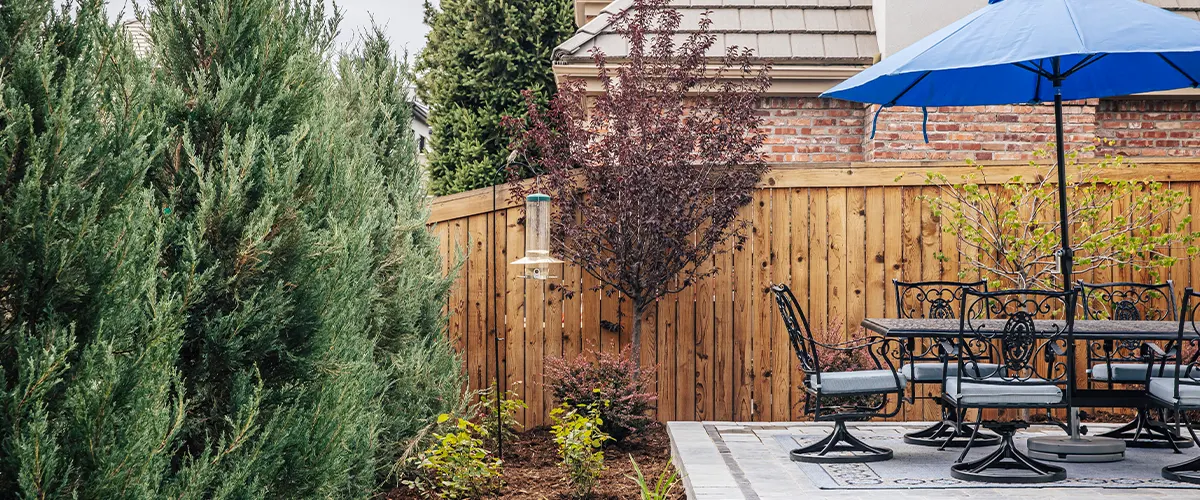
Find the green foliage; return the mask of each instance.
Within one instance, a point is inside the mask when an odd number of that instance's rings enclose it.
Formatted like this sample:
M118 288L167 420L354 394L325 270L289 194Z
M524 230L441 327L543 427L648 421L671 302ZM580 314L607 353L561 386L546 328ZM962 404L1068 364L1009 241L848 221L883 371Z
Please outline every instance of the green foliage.
M976 164L974 172L955 183L939 172L926 173L926 183L939 189L938 195L921 197L947 233L956 236L963 247L960 277L967 278L980 271L984 278L1001 281L1003 287L1059 289L1055 252L1061 245L1055 165L1030 161L1033 178L1015 176L1001 183L990 183L984 167ZM1068 209L1072 247L1075 253L1074 273L1124 267L1146 272L1157 281L1162 270L1175 264L1180 258L1190 259L1199 251L1194 244L1200 233L1190 231L1189 195L1156 181L1135 179L1137 166L1120 156L1106 156L1095 161L1080 162L1080 154L1095 151L1095 145L1068 153ZM1035 152L1039 161L1051 157L1047 149ZM940 254L939 259L956 258Z
M157 263L165 232L154 196L141 182L160 151L148 137L161 126L161 118L136 96L149 86L148 67L136 60L124 39L106 21L104 4L97 0L79 2L59 8L50 0L6 0L0 4L0 180L0 491L5 498L157 498L187 493L187 485L170 481L169 469L186 407L175 364L184 317L180 297L161 282Z
M629 458L637 477L626 476L635 482L639 488L640 494L642 500L667 500L679 479L678 473L670 463L665 465L654 483L650 484L644 476L642 471L637 463L631 455Z
M553 421L552 432L555 442L558 446L562 466L566 469L576 497L581 498L589 496L604 469L604 455L602 448L605 442L612 439L601 430L603 423L600 413L600 407L607 406L608 402L590 404L587 408L578 408L564 403L550 412Z
M527 404L516 396L512 391L505 391L499 402L499 419L497 412L497 387L494 385L488 389L481 392L478 405L479 411L478 419L483 427L487 430L487 434L493 438L502 436L504 440L512 440L516 438L516 431L523 427L516 419L517 411L528 408Z
M412 480L404 481L407 485L424 493L435 493L440 498L454 499L461 498L477 498L499 488L501 460L491 458L489 452L483 448L483 438L487 438L487 431L482 427L460 417L448 432L435 435L436 443L418 456L417 466L421 473ZM438 424L444 423L452 419L448 413L438 417Z
M108 24L101 0L86 0L55 11L53 0L9 0L0 6L0 152L0 364L0 491L22 498L363 498L371 495L396 461L422 437L438 413L463 409L461 362L443 337L441 308L447 288L435 239L427 232L424 190L408 124L405 71L376 33L358 56L344 58L334 74L328 47L337 22L318 0L190 0L154 2L146 14L155 51L149 60L136 59L124 35Z
M423 76L418 83L419 96L431 107L430 124L432 128L429 162L433 194L443 195L504 183L507 175L505 169L510 137L500 123L505 116L524 116L524 100L519 92L529 88L540 102L545 102L556 90L551 64L552 49L574 33L573 6L571 0L442 0L437 8L426 2L425 21L431 30L416 69Z
M410 125L412 104L406 90L410 87L407 61L395 59L382 32L377 28L365 34L359 55L341 57L338 66L338 93L343 99L329 103L355 119L346 121L346 135L366 139L367 172L341 174L354 176L348 180L379 183L372 198L361 201L369 205L344 204L345 208L375 213L372 248L378 294L374 302L371 328L375 333L375 359L389 381L382 396L379 465L393 475L403 467L435 424L432 419L439 414L465 412L464 373L460 359L445 336L442 310L451 282L443 274L437 239L424 226L428 218L427 194ZM358 215L348 211L347 216L357 219ZM340 110L328 109L333 116Z

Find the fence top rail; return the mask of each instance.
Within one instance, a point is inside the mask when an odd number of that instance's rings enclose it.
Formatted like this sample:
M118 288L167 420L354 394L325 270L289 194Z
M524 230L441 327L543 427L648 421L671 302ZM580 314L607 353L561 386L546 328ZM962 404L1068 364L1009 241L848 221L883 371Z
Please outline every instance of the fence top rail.
M962 177L974 171L974 167L959 161L921 161L917 162L775 163L759 182L759 188L839 187L925 186L925 174L930 171L944 174L950 182L959 182ZM432 199L428 223L432 224L519 206L512 199L510 186L506 184L439 197ZM1114 177L1114 180L1129 179L1151 179L1162 182L1200 181L1200 158L1135 158L1130 160L1139 166ZM1009 161L980 161L975 164L987 167L988 182L1001 183L1017 175L1029 173L1030 163ZM1049 162L1036 162L1048 166Z

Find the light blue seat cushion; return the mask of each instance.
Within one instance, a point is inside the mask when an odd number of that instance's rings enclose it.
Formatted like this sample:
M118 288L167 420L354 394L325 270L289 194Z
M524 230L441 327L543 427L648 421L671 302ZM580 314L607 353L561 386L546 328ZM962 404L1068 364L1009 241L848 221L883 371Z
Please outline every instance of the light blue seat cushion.
M1112 363L1112 382L1145 382L1147 374L1147 365L1142 363ZM1173 377L1175 372L1175 362L1169 362L1164 365L1155 362L1151 376ZM1106 364L1096 364L1089 370L1089 374L1093 380L1109 381L1109 370Z
M1149 392L1156 397L1165 401L1176 402L1174 391L1175 378L1171 377L1154 377L1150 379L1149 388ZM1195 407L1200 407L1200 385L1188 384L1189 379L1185 378L1180 384L1179 388L1180 400L1178 403L1182 406Z
M1058 386L1042 383L1011 381L996 383L983 383L973 382L968 379L963 379L961 389L957 378L949 378L946 382L946 394L960 404L975 405L1023 405L1036 406L1061 403L1063 399L1063 391Z
M901 371L910 381L917 382L936 382L940 384L943 379L947 377L943 375L943 364L939 362L920 362L918 363L908 364L901 366ZM976 365L981 373L969 373L973 370L968 370L969 374L976 377L994 375L999 365L988 363L981 363ZM950 377L955 377L958 373L958 364L956 360L953 360L948 363L947 370Z
M822 394L870 393L896 392L898 376L901 390L908 383L903 375L890 370L865 370L861 371L833 372L820 374L820 390ZM812 375L809 379L809 385L814 389L818 389L816 376Z

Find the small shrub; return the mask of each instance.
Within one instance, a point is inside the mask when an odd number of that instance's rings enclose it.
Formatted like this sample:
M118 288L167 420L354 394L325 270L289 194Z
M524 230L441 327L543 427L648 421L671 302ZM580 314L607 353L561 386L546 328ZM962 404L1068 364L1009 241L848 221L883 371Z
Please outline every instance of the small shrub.
M603 422L601 430L611 437L614 442L619 442L643 430L653 421L648 414L658 398L652 393L649 375L654 368L647 368L639 371L628 347L619 354L598 353L595 363L582 354L572 360L553 358L548 360L547 371L552 394L557 401L577 409L598 408Z
M647 482L639 466L630 454L629 458L637 477L631 476L626 476L634 481L638 486L642 500L666 500L678 482L679 477L673 466L669 463L664 466L655 483L651 485Z
M411 480L403 481L406 485L423 493L432 494L445 499L477 498L497 490L500 484L500 460L491 458L490 454L483 446L483 440L487 435L487 430L461 417L447 433L434 435L436 442L416 459L418 474ZM443 414L437 419L442 425L451 419L450 415Z
M478 419L485 430L488 437L493 440L502 434L504 440L510 441L516 438L516 431L524 427L516 419L515 415L518 410L527 408L526 403L520 399L511 391L506 391L500 401L500 408L501 418L497 419L497 404L496 399L497 387L494 385L488 389L481 392L478 408ZM502 422L498 429L497 422Z
M612 438L600 429L603 423L599 412L604 403L593 403L583 410L566 404L552 410L551 417L555 424L552 428L555 443L558 445L562 466L567 469L569 481L574 489L574 497L581 498L588 497L604 469L604 455L601 449L605 442Z
M817 359L822 373L847 371L874 370L876 366L869 354L866 347L847 350L838 350L824 347L817 345ZM845 333L844 321L840 318L831 318L824 329L814 329L814 338L818 343L828 345L838 345L853 341L863 340L867 336L864 329L860 327L848 337ZM822 407L844 406L848 407L861 406L873 406L881 401L879 396L869 395L865 396L822 396Z

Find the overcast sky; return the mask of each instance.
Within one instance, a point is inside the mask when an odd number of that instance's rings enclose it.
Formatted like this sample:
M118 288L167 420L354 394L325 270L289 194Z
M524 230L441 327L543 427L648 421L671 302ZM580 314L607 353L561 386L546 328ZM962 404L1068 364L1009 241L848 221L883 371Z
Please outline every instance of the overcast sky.
M404 46L413 54L423 47L428 29L423 23L423 0L337 0L336 2L343 12L344 17L339 35L339 44L344 46L354 41L356 34L369 27L373 15L376 22L385 28L397 52ZM127 17L132 17L130 5L134 0L108 0L110 13L114 15L124 10ZM145 5L147 0L136 0L141 5ZM437 0L432 1L437 6Z

